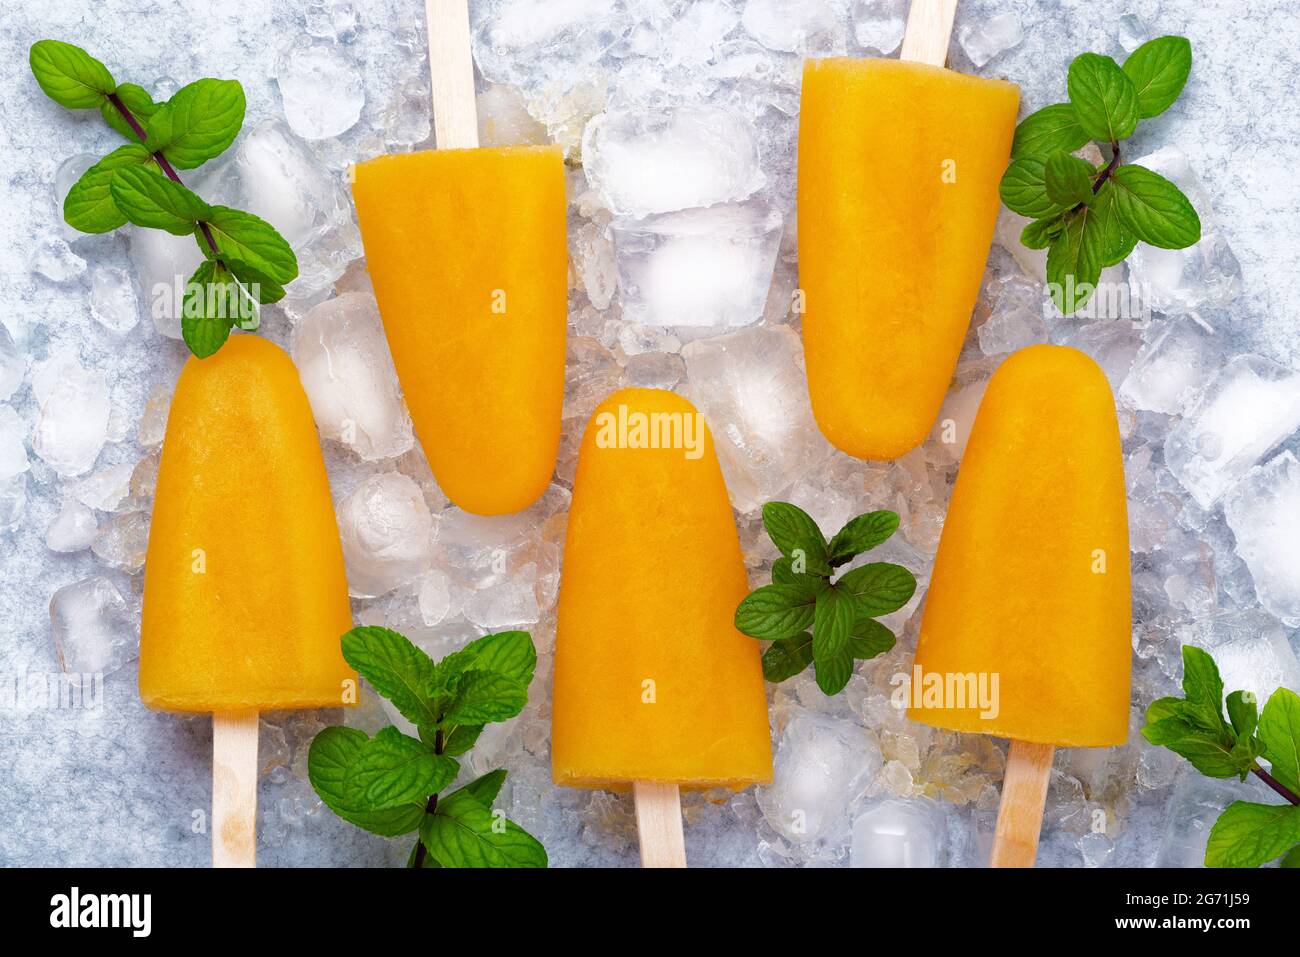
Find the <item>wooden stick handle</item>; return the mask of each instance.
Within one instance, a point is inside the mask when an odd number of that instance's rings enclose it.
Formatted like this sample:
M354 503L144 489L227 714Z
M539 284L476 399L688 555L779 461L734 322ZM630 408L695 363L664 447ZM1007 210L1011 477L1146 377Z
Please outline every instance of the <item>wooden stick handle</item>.
M436 144L439 149L478 147L478 134L467 0L425 0L427 24L432 105Z
M990 865L994 867L1034 867L1045 802L1053 760L1054 746L1012 740L1008 755Z
M218 712L213 714L213 785L211 826L214 867L256 867L256 813L258 770L258 712L249 712Z
M633 787L639 836L642 868L685 868L686 864L679 790L678 785L635 782Z
M929 64L941 67L945 64L958 0L912 0L901 51L901 59Z

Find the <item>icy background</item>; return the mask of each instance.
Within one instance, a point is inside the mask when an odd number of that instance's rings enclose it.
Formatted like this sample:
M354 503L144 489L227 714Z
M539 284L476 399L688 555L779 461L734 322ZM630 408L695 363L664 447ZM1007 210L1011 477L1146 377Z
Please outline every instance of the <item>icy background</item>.
M681 389L704 410L718 439L754 584L765 582L772 557L755 508L776 495L808 508L828 530L867 508L895 508L903 524L885 554L918 572L918 599L891 618L901 642L828 701L805 676L770 690L777 779L771 788L687 798L687 851L693 864L977 866L989 852L1005 744L913 725L888 705L889 677L909 667L924 590L965 435L987 378L1006 352L1037 341L1069 342L1101 361L1118 393L1131 499L1135 606L1133 728L1127 748L1057 752L1039 861L1062 866L1195 865L1217 810L1252 786L1206 781L1136 735L1144 705L1176 687L1183 641L1213 649L1232 688L1300 687L1295 625L1300 624L1300 311L1293 306L1300 236L1300 73L1287 0L1254 3L1247 18L1234 0L964 0L949 57L954 69L1019 81L1024 113L1063 98L1066 63L1084 49L1120 55L1152 35L1188 35L1197 60L1185 95L1131 144L1190 194L1207 229L1199 247L1176 253L1139 248L1129 267L1155 311L1145 321L1041 318L1041 257L1017 246L1015 222L1003 221L945 417L956 423L957 444L932 441L895 463L861 463L831 450L811 423L791 293L795 286L794 152L802 55L894 53L906 3L886 0L484 0L472 3L483 143L560 141L570 162L571 331L564 443L554 485L536 506L514 517L477 519L447 505L413 441L367 280L344 177L353 160L431 145L422 5L410 0L174 0L166 4L19 0L0 13L6 97L0 98L0 180L5 186L0 343L0 671L8 687L66 672L104 672L102 708L49 710L6 702L0 716L0 864L207 865L210 839L190 827L210 798L210 722L145 711L135 690L141 568L167 402L186 351L149 291L194 268L194 243L130 229L98 238L70 233L58 215L63 192L115 139L96 117L72 116L43 97L25 68L29 43L46 36L81 44L160 99L199 75L239 77L249 98L245 132L227 156L186 179L207 198L259 211L295 243L304 272L282 307L266 309L261 332L293 351L317 414L337 503L358 621L391 624L438 656L491 629L528 627L542 653L530 706L518 720L484 734L466 770L509 767L504 806L545 843L555 865L633 864L637 858L630 800L599 792L557 791L548 782L548 700L559 565L577 438L595 402L624 383ZM258 852L263 865L382 865L403 861L409 843L368 836L324 811L305 780L306 747L319 727L342 720L371 731L387 720L373 697L359 711L265 715ZM793 808L807 813L806 833L789 831Z

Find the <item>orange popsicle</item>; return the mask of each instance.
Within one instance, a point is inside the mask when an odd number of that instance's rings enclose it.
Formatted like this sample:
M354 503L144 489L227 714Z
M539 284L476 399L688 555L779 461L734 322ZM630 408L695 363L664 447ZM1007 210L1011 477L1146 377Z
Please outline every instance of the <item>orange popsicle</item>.
M625 789L634 781L699 788L723 786L735 789L772 779L770 736L758 644L733 628L734 610L749 588L726 488L704 419L685 398L659 389L626 389L606 398L590 420L580 450L559 595L552 734L553 779L560 785ZM642 448L665 428L684 438Z
M912 719L943 728L1011 738L992 862L995 867L1033 865L1054 747L1123 745L1129 724L1131 596L1125 481L1114 401L1104 373L1089 357L1071 348L1039 345L1015 353L994 373L983 399L959 470L926 601L912 677Z
M874 59L835 58L809 61L804 69L798 150L798 252L801 287L805 296L803 335L811 403L818 425L829 441L849 454L868 459L893 459L919 445L930 431L950 383L977 296L999 208L998 184L1008 162L1018 106L1018 86L1007 82L975 78L924 63ZM936 62L941 65L948 38L944 31Z
M342 552L314 419L293 362L281 349L262 337L236 334L210 359L189 358L180 376L170 410L160 466L145 571L139 684L147 706L168 711L219 712L339 706L357 679L341 656L340 638L352 625Z
M439 484L453 502L471 512L490 515L517 511L532 503L550 483L558 447L563 396L567 305L566 203L563 158L559 147L507 147L429 151L379 157L356 166L353 191L370 273L394 362L417 433Z

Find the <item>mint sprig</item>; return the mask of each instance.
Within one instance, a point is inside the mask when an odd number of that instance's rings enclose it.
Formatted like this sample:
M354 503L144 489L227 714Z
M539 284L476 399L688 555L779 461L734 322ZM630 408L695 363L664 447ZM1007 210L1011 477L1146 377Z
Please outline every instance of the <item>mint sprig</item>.
M546 867L548 855L538 841L492 806L507 775L504 769L493 770L444 797L439 795L458 778L460 763L455 759L470 749L486 723L508 720L523 710L536 664L536 653L528 632L514 631L484 636L436 663L397 631L368 625L350 630L341 640L344 659L419 730L417 739L388 726L371 737L352 727L327 727L312 741L308 763L309 779L323 802L340 817L361 828L387 837L419 832L408 862L411 867Z
M1022 232L1021 243L1032 249L1048 249L1045 277L1055 305L1065 315L1076 313L1093 296L1102 270L1125 260L1138 241L1169 249L1185 248L1200 240L1201 225L1195 209L1174 183L1135 164L1121 164L1121 142L1133 134L1141 120L1159 115L1177 99L1186 84L1192 61L1190 44L1184 37L1166 36L1144 43L1121 65L1109 57L1087 52L1072 60L1066 77L1069 102L1050 105L1027 116L1016 129L1011 152L1012 161L1000 184L1001 199L1009 209L1033 220ZM1072 154L1092 141L1099 141L1110 152L1110 159L1098 168Z
M1224 684L1211 654L1187 644L1182 648L1184 698L1168 697L1155 700L1147 710L1143 735L1150 743L1168 748L1188 759L1199 772L1213 778L1246 777L1253 773L1289 803L1263 804L1237 800L1224 810L1211 830L1204 863L1210 867L1256 867L1285 855L1284 866L1300 866L1300 696L1290 689L1278 688L1260 712L1252 695L1238 690L1227 695L1225 716ZM1259 763L1261 758L1270 764L1267 771Z
M874 618L901 608L915 593L916 579L905 567L887 563L872 563L855 568L832 580L834 570L884 542L896 531L900 520L895 512L881 510L854 517L828 543L812 517L789 502L766 503L762 515L766 531L783 556L772 565L772 584L758 588L738 604L734 626L745 635L773 642L761 657L765 679L777 684L814 666L817 684L827 696L840 692L849 681L856 660L870 659L894 647L895 636Z
M225 151L237 137L245 118L246 104L243 88L236 80L200 79L181 88L167 102L157 104L143 87L130 83L118 84L105 65L76 45L45 39L32 45L28 60L39 86L52 100L70 109L97 109L107 124L129 141L93 165L68 192L63 211L66 222L83 233L105 233L127 223L195 237L206 259L187 282L181 317L182 337L192 352L201 359L218 351L236 325L248 331L258 328L258 305L279 301L299 270L291 247L270 224L247 212L209 205L183 185L176 169L194 169Z

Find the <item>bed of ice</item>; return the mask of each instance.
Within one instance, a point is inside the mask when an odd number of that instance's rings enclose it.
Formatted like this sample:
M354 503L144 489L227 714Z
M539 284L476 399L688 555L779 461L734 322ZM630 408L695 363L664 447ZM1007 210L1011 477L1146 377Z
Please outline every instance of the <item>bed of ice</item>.
M207 864L210 841L191 822L209 803L210 722L145 711L135 691L141 570L168 398L186 351L157 297L197 263L193 242L134 229L88 238L60 224L61 194L113 140L95 117L71 116L45 99L25 70L27 45L46 35L82 44L159 98L199 75L238 76L248 93L249 121L234 149L190 179L206 198L258 211L294 242L303 270L285 302L265 311L261 332L293 351L317 416L336 500L357 621L397 627L437 657L492 629L530 628L542 657L524 715L483 735L466 770L510 769L503 800L510 814L545 842L554 865L632 864L637 854L628 798L551 787L548 769L550 655L564 528L578 436L595 402L624 383L682 390L707 414L718 441L753 582L765 582L773 554L757 519L757 505L778 495L804 506L828 529L871 507L898 510L902 529L884 551L918 573L918 598L888 621L902 636L895 652L862 665L843 694L827 700L806 676L769 689L777 777L770 788L686 798L688 856L695 865L978 866L990 848L1005 744L913 725L888 704L889 678L909 666L925 586L963 444L986 380L1006 352L1034 342L1072 343L1100 360L1118 394L1130 493L1134 580L1132 735L1126 748L1057 752L1039 861L1060 866L1197 865L1216 811L1253 785L1207 781L1137 735L1146 703L1176 687L1183 641L1213 650L1232 688L1300 687L1296 626L1300 624L1300 316L1292 297L1298 269L1300 117L1276 104L1297 101L1300 67L1286 43L1286 2L1259 3L1242 19L1233 0L965 0L950 51L955 69L1018 80L1026 112L1062 98L1065 63L1086 48L1120 55L1154 34L1186 33L1198 58L1186 95L1136 139L1136 154L1183 185L1206 225L1200 245L1178 253L1138 247L1127 270L1148 308L1136 319L1043 318L1040 256L1018 246L1013 218L1001 222L974 321L943 416L956 424L956 443L932 440L895 463L863 463L832 450L811 422L792 293L796 285L794 179L800 57L896 52L902 35L904 0L479 0L471 3L483 143L559 141L569 157L571 297L564 440L553 487L522 514L485 520L447 505L412 435L365 272L345 178L353 160L431 145L422 5L413 0L177 1L24 2L0 12L6 95L0 102L0 170L6 213L0 251L6 306L0 322L0 666L6 688L0 719L0 864ZM264 715L259 850L263 864L399 864L409 843L368 836L324 811L305 779L306 748L317 729L341 720L371 731L389 719L372 695L358 711ZM63 672L100 674L97 708L48 707L35 692Z

